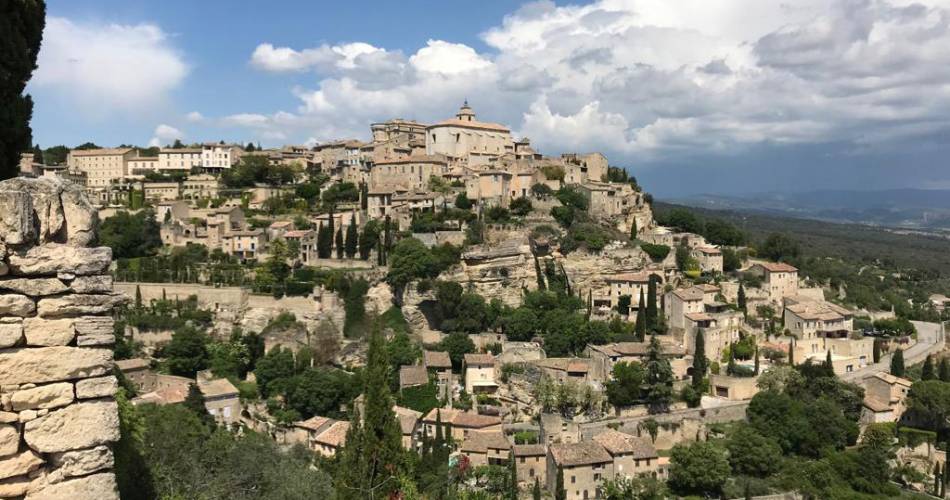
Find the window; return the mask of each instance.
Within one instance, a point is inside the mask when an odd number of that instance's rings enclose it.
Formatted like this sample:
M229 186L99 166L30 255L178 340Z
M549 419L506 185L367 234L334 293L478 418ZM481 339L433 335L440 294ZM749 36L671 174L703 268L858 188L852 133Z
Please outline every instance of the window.
M534 477L535 473L533 468L529 468L529 477Z
M575 484L576 482L576 476L571 476L571 484Z

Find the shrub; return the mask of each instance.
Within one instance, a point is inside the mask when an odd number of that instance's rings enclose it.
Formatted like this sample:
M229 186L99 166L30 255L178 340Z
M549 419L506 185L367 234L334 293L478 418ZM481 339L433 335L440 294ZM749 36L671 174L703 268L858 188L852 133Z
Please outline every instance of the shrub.
M647 243L641 243L640 248L649 255L652 260L658 262L664 260L669 255L671 248L666 245L659 245Z

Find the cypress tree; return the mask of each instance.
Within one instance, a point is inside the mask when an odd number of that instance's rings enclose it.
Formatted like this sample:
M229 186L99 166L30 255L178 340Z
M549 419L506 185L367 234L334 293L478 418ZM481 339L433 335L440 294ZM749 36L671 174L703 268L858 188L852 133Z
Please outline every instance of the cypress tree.
M895 376L899 377L903 377L905 373L905 369L903 351L899 349L892 354L890 365L890 373Z
M354 258L357 252L358 242L358 230L356 222L356 213L354 212L351 217L351 222L347 229L345 240L345 251L346 257L351 259Z
M519 494L516 460L512 449L509 456L509 482L507 500L518 500Z
M341 228L336 231L334 246L335 245L337 259L343 259L345 250L344 246L344 242L343 229Z
M633 241L637 240L638 233L637 222L635 218L631 223L630 240Z
M535 477L535 482L532 493L532 499L535 500L541 500L542 496L541 488L540 484L539 479L538 477Z
M790 343L788 355L789 363L790 366L793 367L795 366L794 356L795 340L793 336Z
M943 464L943 472L942 476L944 487L942 490L945 495L945 486L950 484L950 465L945 461Z
M646 325L648 331L655 332L657 325L658 327L657 294L656 280L655 275L651 274L648 281L648 288L646 308L647 314Z
M142 307L142 297L140 287L139 285L136 285L135 294L135 299L134 306L136 310L140 310Z
M760 371L760 358L758 346L757 344L755 348L754 369L754 375L759 375Z
M333 205L330 205L328 215L328 221L329 233L331 238L335 236L336 232L335 224L334 219L334 214Z
M391 250L393 244L391 228L391 219L389 215L386 215L384 222L384 238L383 242L384 246L384 250L388 253L389 250Z
M872 354L873 362L876 363L880 362L881 354L881 349L880 340L874 339L873 343L873 347Z
M401 442L401 430L392 408L393 402L389 389L389 363L380 325L377 318L370 333L363 390L364 400L364 414L362 419L354 418L343 447L340 451L339 467L335 476L337 498L348 499L387 498L398 488L397 478L406 471Z
M703 330L699 328L696 333L694 343L694 355L692 377L692 387L698 391L701 391L708 366L708 361L705 355L705 343Z
M30 149L32 144L32 131L30 125L33 109L33 102L30 95L23 95L26 85L35 69L45 24L45 2L37 0L18 0L0 2L0 61L3 61L0 75L0 128L3 132L0 136L0 180L18 176L20 154Z
M646 328L646 315L644 294L641 287L640 292L639 303L635 326L635 333L638 341L642 342L645 340Z
M831 376L834 374L834 369L831 355L830 350L826 350L826 358L823 366L827 373Z
M567 495L564 487L563 470L562 466L559 465L557 469L555 492L554 493L555 500L566 500Z
M941 485L942 483L940 468L939 464L936 464L934 470L934 496L940 496Z
M933 361L932 356L928 354L926 357L922 368L921 377L922 380L932 380L936 378L935 373Z
M948 362L947 358L941 358L938 367L938 376L941 381L946 382L950 382L950 362Z
M743 314L746 318L748 316L747 305L747 300L746 295L743 284L740 282L738 291L737 300L737 304L739 309Z
M332 257L332 246L333 234L331 228L327 225L320 224L317 237L317 249L318 257L324 259Z

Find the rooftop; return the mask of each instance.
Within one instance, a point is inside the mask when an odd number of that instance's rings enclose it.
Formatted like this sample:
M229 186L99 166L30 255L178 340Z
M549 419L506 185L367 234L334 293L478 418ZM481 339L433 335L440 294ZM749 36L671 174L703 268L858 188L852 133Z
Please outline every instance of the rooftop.
M542 456L546 454L544 446L539 444L531 444L527 445L513 445L513 451L515 456Z
M328 428L323 432L318 435L313 439L319 443L334 447L340 447L345 441L346 435L349 429L350 423L345 421L336 421Z
M294 422L294 426L301 428L311 431L316 431L323 427L327 423L333 421L326 417L319 416L315 416L303 421Z
M205 397L236 396L240 393L238 390L231 382L224 378L218 378L206 382L202 381L197 382L200 390Z
M614 430L608 430L600 434L594 436L593 440L602 445L611 455L630 454L636 459L653 458L658 456L656 449L648 439L634 436Z
M438 413L441 412L442 422L451 424L452 426L470 428L483 428L501 424L501 419L496 416L481 415L473 412L465 412L457 409L437 408L432 410L424 417L423 421L427 423L435 423Z
M694 286L689 288L682 289L678 289L673 291L673 295L684 301L702 301L704 297L704 291L700 288Z
M473 353L469 353L464 355L464 364L467 366L493 366L495 363L495 357L491 354Z
M452 367L451 360L447 352L441 351L430 351L426 350L423 354L423 363L427 368L440 369Z
M798 269L788 264L780 262L777 263L773 262L757 262L755 265L759 266L769 272L797 272Z
M428 374L426 368L421 365L406 365L400 367L399 377L400 387L406 387L424 385L428 384Z
M467 435L460 448L462 452L466 452L487 453L488 449L499 450L510 450L512 446L500 431L472 431Z
M556 465L566 467L597 464L612 462L612 458L603 445L593 441L567 444L554 444L550 445L549 450L553 458Z
M149 368L150 364L148 360L143 358L135 358L131 359L116 360L115 364L119 369L121 371L129 371L139 369L144 369Z

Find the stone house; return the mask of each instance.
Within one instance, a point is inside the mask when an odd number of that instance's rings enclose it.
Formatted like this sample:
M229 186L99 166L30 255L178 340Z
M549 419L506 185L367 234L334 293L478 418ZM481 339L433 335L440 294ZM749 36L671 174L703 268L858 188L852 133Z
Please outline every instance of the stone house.
M600 443L593 441L587 441L578 443L564 444L553 444L548 447L546 476L547 482L547 489L552 492L556 490L558 470L561 469L563 485L568 500L579 500L598 497L598 491L604 480L609 480L615 477L613 458Z
M427 190L430 177L434 175L440 177L448 172L448 162L446 157L442 155L420 155L381 161L376 163L370 171L370 188L375 191L384 188L400 188L410 191Z
M570 381L574 382L583 383L590 382L590 359L586 358L546 358L531 363L541 369L544 374L562 383ZM598 380L598 382L603 382L603 380Z
M799 287L798 278L798 271L795 267L785 263L761 262L757 262L749 268L749 272L762 276L763 282L762 288L768 292L769 300L775 304L781 305L783 298L797 296Z
M402 446L407 450L415 450L421 438L422 428L421 421L422 413L411 409L394 405L393 410L400 425L402 437Z
M864 379L865 394L864 405L864 411L861 419L869 423L876 422L894 422L900 420L906 408L905 401L912 384L910 380L892 375L884 372L879 372L868 378Z
M214 417L217 422L224 424L230 424L239 422L242 409L238 390L231 382L224 378L203 380L199 377L197 384L205 400L205 405L209 413Z
M734 401L745 400L750 399L759 392L757 384L757 377L735 377L724 375L709 374L709 381L712 395Z
M652 275L656 278L659 289L663 281L662 276L658 273L643 271L645 272L623 273L606 276L605 280L608 286L609 304L603 304L615 309L621 296L626 295L630 297L630 312L637 311L639 304L639 298L642 290L645 301L648 295L649 280ZM599 305L595 300L595 306Z
M400 391L410 387L423 386L429 383L428 373L424 365L405 365L400 367L399 376L399 385Z
M435 373L440 379L451 375L452 370L452 366L450 358L447 352L443 351L433 351L425 350L423 353L423 365L428 370Z
M67 156L67 168L73 172L83 172L86 176L86 187L91 188L106 188L114 181L122 179L129 174L128 163L135 155L135 150L131 148L116 148L112 149L104 149L70 150Z
M346 435L350 427L350 423L345 421L335 421L321 432L315 435L312 442L315 450L324 457L333 457L337 452L345 443Z
M427 127L425 139L427 155L439 154L462 160L470 165L486 164L491 160L514 150L513 138L509 129L502 125L476 120L476 114L466 101L454 118L442 121Z
M326 417L318 416L314 416L306 420L295 422L286 436L288 442L302 444L313 450L317 450L314 441L315 437L321 433L336 421Z
M469 433L475 431L501 431L502 427L501 419L495 416L483 415L451 408L437 408L431 410L422 420L423 432L431 438L435 438L436 422L440 414L443 427L447 429L457 444L463 442Z
M585 349L585 354L590 360L590 375L591 380L605 381L610 380L614 364L621 362L643 362L648 353L649 342L619 342L603 345L588 345ZM665 336L661 336L660 340L663 356L669 359L676 379L686 377L691 360L687 359L684 347L678 343L674 343Z
M677 289L666 293L664 303L664 311L667 323L670 328L684 330L686 329L687 314L697 314L705 312L705 294L703 289L694 286L687 288Z
M116 360L115 365L130 382L139 390L149 390L154 384L154 379L155 373L151 371L149 360L142 358L135 358L131 359Z
M615 476L625 476L631 478L642 476L657 477L658 453L649 438L638 437L613 430L608 430L594 436L592 440L603 446L612 457Z
M697 260L703 273L720 274L723 272L723 255L721 250L717 248L709 246L693 248L690 253L693 258Z
M491 465L503 465L508 464L511 454L512 445L501 431L474 431L469 433L462 443L459 449L462 454L468 457L472 466Z
M493 393L497 390L498 385L495 379L495 361L494 356L490 354L469 353L464 355L462 369L464 376L464 386L467 394Z
M516 445L512 446L514 458L516 461L516 469L518 482L522 485L532 486L537 479L541 484L545 484L546 464L546 451L544 446L539 444L530 444L528 445Z

